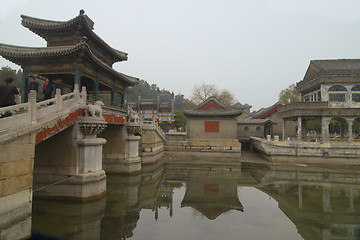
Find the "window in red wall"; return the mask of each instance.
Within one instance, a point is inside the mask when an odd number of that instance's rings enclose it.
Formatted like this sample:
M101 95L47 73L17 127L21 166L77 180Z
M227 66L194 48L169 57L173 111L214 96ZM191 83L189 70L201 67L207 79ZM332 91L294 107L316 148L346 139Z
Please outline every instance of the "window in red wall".
M204 195L219 195L219 185L217 184L204 184Z
M205 121L204 126L205 128L205 132L219 132L219 121Z

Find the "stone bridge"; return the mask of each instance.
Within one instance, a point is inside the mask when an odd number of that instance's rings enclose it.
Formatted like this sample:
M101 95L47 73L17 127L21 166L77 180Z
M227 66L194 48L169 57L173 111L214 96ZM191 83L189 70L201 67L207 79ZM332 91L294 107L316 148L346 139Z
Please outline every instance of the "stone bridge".
M76 84L73 92L62 96L58 88L55 98L36 103L36 92L30 92L28 102L0 109L0 115L10 111L13 116L0 118L0 185L0 239L10 237L18 231L30 233L31 225L31 205L33 197L49 197L84 200L98 198L105 194L106 188L106 173L134 174L141 171L142 160L139 155L139 143L150 145L156 143L153 147L157 155L161 148L156 138L165 139L159 129L152 129L158 136L142 142L138 133L144 131L139 131L141 123L129 119L127 109L113 109L105 107L103 111L103 116L89 116L86 101L87 97L85 86L80 92Z

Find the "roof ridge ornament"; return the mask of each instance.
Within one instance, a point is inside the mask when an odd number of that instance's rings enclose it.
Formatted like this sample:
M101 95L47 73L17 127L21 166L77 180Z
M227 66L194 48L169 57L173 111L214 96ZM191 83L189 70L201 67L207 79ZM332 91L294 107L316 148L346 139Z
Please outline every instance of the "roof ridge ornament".
M79 11L79 15L84 15L85 13L86 12L82 9Z
M82 42L87 43L88 39L88 37L86 36L82 36L81 41Z

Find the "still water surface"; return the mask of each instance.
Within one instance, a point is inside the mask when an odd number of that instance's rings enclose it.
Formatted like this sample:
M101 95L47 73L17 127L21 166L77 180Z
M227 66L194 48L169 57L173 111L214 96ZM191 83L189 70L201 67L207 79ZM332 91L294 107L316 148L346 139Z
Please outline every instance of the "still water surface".
M269 240L290 239L352 240L360 238L360 170L353 167L299 165L295 166L272 165L265 162L260 156L246 153L242 157L243 163L219 164L219 162L209 163L205 159L198 161L162 161L155 165L144 167L142 173L136 176L127 176L107 175L107 195L99 200L83 203L34 199L33 206L32 227L34 232L63 239L211 239L265 239Z

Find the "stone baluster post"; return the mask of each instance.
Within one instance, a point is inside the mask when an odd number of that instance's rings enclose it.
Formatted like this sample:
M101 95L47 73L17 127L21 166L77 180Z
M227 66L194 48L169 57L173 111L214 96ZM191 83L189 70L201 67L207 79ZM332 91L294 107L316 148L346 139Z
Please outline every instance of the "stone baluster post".
M55 95L56 101L57 111L58 113L62 112L63 108L63 100L61 96L61 89L57 88L59 89L56 89L56 93Z
M83 86L82 88L81 95L81 105L86 105L87 100L87 96L86 87Z
M36 124L37 120L36 113L37 112L36 97L37 93L35 92L37 91L31 90L28 97L29 108L30 114L30 118L31 124Z
M80 103L80 98L79 85L77 84L74 85L74 90L73 91L75 95L74 97L76 102L76 103Z

